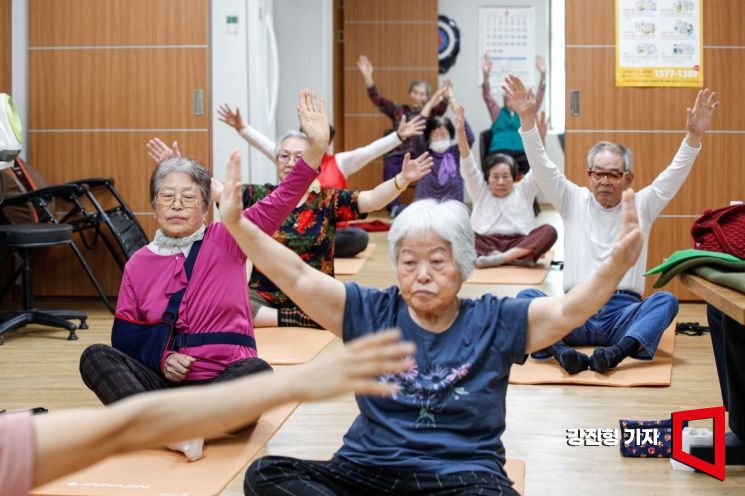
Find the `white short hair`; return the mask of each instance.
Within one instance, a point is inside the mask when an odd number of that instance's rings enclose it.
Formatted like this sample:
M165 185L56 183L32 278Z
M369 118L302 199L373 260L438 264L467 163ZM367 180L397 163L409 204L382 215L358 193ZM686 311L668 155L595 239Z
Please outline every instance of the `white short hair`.
M295 130L289 130L277 139L275 146L275 159L279 157L279 154L285 141L290 138L296 138L308 142L308 138L303 132Z
M470 223L470 215L468 209L463 203L453 200L441 202L431 199L423 199L415 202L405 208L394 220L388 236L390 256L395 269L398 259L400 246L404 238L413 235L421 235L427 233L433 233L450 243L453 258L464 281L468 278L475 266L476 254L474 243L475 235Z

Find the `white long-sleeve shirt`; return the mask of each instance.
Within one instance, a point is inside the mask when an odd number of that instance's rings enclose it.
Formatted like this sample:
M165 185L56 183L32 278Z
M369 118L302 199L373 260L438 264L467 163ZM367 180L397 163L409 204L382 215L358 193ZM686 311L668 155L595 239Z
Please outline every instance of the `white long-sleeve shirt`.
M336 162L343 175L347 178L352 174L356 172L376 158L394 149L402 143L395 132L387 135L365 146L350 151L342 152L335 154ZM275 161L275 144L273 141L251 126L247 124L239 133L250 145L256 148L273 162Z
M621 203L611 208L604 208L596 200L588 188L579 186L569 181L548 157L536 128L526 131L519 129L531 169L541 190L560 214L564 223L565 266L563 283L564 291L569 290L597 270L600 264L611 254L621 222ZM617 289L633 291L642 294L644 290L643 273L646 265L649 236L654 221L684 183L701 148L690 147L683 141L670 165L657 176L653 182L636 193L635 200L642 224L643 245L638 261L624 276Z
M514 185L511 193L505 197L501 198L494 196L485 181L481 168L477 165L472 153L466 158L461 157L460 172L467 192L473 203L473 208L471 216L471 225L475 232L482 235L499 234L521 234L525 235L535 228L535 219L533 209L533 203L538 191L538 187L531 172L526 173L522 180Z

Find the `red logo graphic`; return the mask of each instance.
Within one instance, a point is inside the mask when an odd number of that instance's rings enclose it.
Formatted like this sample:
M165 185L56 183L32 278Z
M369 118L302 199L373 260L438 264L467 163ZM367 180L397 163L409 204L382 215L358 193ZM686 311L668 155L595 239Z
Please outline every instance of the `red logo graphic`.
M721 481L725 481L725 410L723 406L684 411L672 412L672 458L682 463L707 474ZM683 421L707 419L713 418L714 460L713 464L683 451L682 444Z

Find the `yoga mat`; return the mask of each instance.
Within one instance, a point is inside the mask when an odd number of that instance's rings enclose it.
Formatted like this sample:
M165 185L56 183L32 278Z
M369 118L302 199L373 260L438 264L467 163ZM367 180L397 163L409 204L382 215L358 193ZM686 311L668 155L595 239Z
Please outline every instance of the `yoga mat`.
M524 495L525 463L519 460L511 459L507 459L506 463L504 467L508 476L514 483L513 487L519 494Z
M334 271L335 275L356 275L361 269L366 260L371 256L376 247L376 243L370 243L365 250L354 257L344 258L335 257L334 262Z
M669 386L671 381L672 364L675 341L675 324L673 323L664 333L653 360L638 360L631 358L624 359L619 366L605 373L594 372L589 369L574 375L570 375L552 358L544 360L535 360L529 357L524 365L513 365L510 374L510 384L569 384L624 387L641 386ZM594 347L577 347L578 350L590 355Z
M335 337L332 333L319 329L295 327L268 327L254 329L255 336L257 343L258 356L273 365L289 365L305 363L312 359L322 351Z
M510 265L484 269L475 269L469 278L465 283L486 284L513 284L538 285L542 283L546 277L550 269L550 263L553 259L554 253L551 249L539 259L535 267L509 266Z
M299 404L291 403L266 412L259 420L252 430L233 436L206 442L203 458L195 462L188 462L183 454L163 448L147 449L109 457L90 467L63 477L31 491L31 495L77 496L99 496L103 494L110 496L138 495L149 496L177 495L182 496L205 496L218 495L256 455L282 425Z

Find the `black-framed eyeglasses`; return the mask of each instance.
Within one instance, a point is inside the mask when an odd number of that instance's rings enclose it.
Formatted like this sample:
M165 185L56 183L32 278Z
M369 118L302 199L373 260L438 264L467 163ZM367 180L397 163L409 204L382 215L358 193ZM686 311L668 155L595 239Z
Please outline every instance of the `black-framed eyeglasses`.
M194 208L198 206L200 202L200 196L192 193L185 193L178 195L171 192L159 192L156 196L156 204L166 207L169 207L175 203L177 199L178 199L184 208Z
M592 169L588 169L588 176L594 180L599 182L605 179L610 183L616 183L621 182L626 175L628 171L600 171Z

